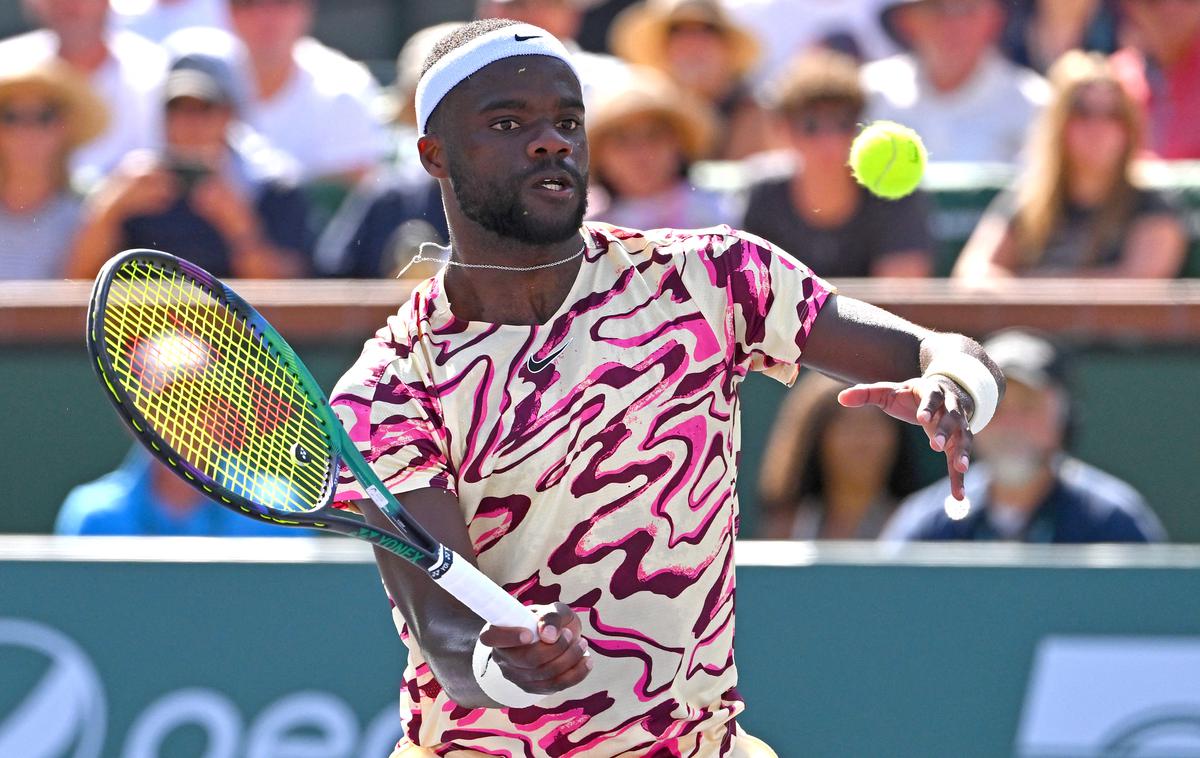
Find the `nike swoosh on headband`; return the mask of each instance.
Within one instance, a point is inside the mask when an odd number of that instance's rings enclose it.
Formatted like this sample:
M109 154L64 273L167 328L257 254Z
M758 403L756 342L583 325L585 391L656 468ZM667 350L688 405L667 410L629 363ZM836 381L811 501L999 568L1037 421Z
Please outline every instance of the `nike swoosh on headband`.
M542 35L535 35L523 36L514 34L514 39L519 42L526 41L531 39L540 38Z

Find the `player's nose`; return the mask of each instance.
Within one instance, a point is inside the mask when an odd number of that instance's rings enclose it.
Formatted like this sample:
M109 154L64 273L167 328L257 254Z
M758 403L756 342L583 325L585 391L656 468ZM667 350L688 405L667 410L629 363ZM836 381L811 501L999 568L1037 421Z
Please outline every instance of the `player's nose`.
M548 156L556 156L562 158L571 155L574 149L574 144L565 133L552 123L546 123L537 128L527 146L527 150L531 158L544 158Z

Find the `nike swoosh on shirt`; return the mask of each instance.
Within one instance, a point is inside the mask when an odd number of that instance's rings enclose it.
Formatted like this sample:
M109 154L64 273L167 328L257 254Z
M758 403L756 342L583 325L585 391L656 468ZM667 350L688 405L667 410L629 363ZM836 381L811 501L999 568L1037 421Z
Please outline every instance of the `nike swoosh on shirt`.
M519 42L542 37L542 35L533 35L523 36L514 34L514 39Z
M565 350L572 340L568 338L557 348L553 352L543 359L537 361L532 354L527 360L526 368L531 373L539 373L553 363L558 356Z

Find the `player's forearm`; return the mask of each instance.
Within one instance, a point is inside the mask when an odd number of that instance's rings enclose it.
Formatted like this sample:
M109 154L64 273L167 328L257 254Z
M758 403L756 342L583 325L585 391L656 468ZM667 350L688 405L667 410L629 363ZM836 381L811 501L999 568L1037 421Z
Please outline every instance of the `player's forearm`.
M472 673L472 656L483 622L465 606L439 587L421 570L386 550L375 548L376 562L385 586L409 630L430 666L437 681L455 702L465 707L489 707L495 705L481 690ZM387 519L373 507L364 504L360 509L367 521L380 528L388 527Z

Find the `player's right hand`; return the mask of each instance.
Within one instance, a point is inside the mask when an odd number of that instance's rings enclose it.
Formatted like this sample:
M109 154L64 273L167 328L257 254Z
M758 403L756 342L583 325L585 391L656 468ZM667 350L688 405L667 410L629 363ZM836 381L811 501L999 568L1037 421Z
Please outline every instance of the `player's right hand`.
M539 617L537 639L529 630L517 627L485 626L479 639L493 649L492 658L500 667L506 678L528 692L538 694L548 694L561 691L582 681L591 670L593 664L586 641L581 634L581 621L568 605L556 603L552 605L535 607Z

